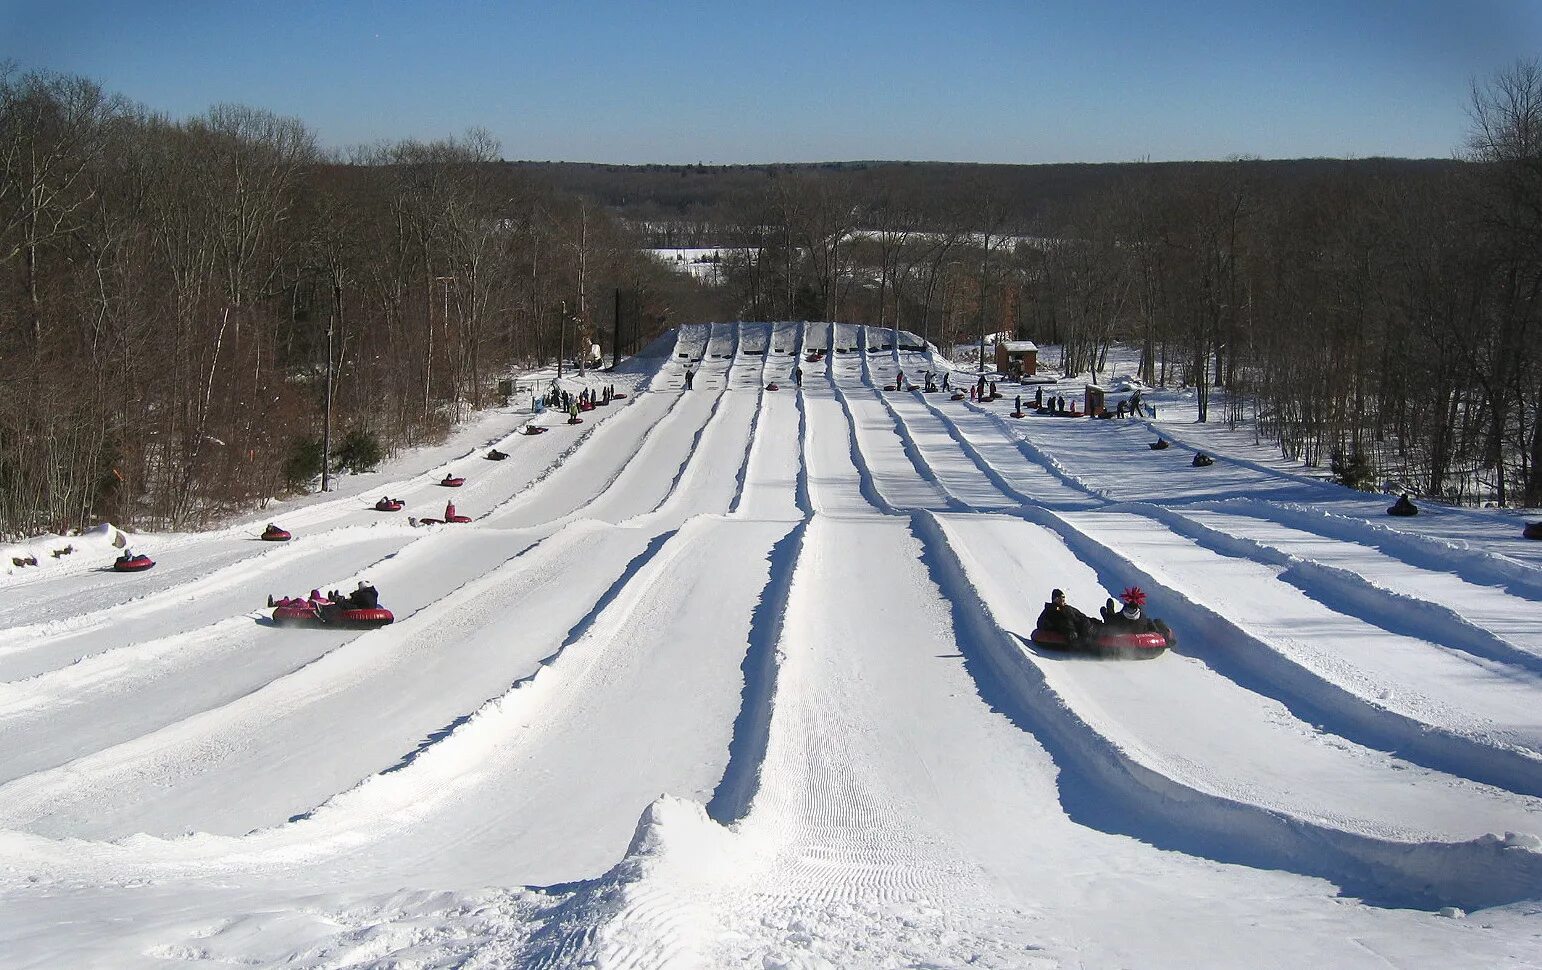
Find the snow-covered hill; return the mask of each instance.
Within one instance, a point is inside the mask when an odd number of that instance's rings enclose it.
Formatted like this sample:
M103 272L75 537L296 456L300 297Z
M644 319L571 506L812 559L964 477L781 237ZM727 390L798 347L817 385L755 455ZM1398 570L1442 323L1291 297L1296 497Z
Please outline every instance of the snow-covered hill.
M1149 393L1163 420L1012 419L1013 397L982 403L883 387L944 366L886 329L790 323L689 326L615 379L629 396L570 424L510 408L343 490L264 514L297 536L282 546L256 540L262 519L203 534L131 537L158 565L141 575L111 572L112 530L0 577L0 957L5 967L551 967L1542 966L1542 555L1508 514L1426 506L1416 519L1388 519L1385 500L1309 479L1224 431L1191 424L1182 394ZM1087 612L1132 583L1182 636L1178 648L1148 662L1101 661L1041 650L1024 642L1053 586ZM368 578L398 619L374 631L282 629L269 623L266 595L351 586ZM406 516L437 516L448 496L472 524L413 527ZM401 514L372 509L382 493L407 500ZM468 481L453 492L436 484L451 470ZM1198 447L1218 462L1191 468Z

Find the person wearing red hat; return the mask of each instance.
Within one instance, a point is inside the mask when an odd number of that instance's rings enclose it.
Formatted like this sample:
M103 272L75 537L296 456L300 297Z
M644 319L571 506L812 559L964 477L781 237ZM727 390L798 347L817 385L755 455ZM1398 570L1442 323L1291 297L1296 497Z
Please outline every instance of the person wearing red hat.
M1144 616L1144 607L1148 596L1137 586L1126 587L1119 597L1125 605L1115 612L1111 598L1104 608L1105 619L1104 629L1107 633L1118 634L1159 633L1166 640L1169 647L1174 646L1176 639L1165 622Z

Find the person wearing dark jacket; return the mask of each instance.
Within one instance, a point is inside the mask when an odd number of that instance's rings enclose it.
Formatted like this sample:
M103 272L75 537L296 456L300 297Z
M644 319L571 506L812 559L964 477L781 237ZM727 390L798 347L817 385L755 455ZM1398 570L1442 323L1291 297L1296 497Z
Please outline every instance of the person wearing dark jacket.
M379 597L376 588L361 580L350 598L353 608L372 610L378 608Z
M1046 603L1037 621L1038 629L1062 634L1070 641L1089 641L1096 633L1093 621L1080 611L1066 603L1065 595L1061 589L1053 589L1050 602Z

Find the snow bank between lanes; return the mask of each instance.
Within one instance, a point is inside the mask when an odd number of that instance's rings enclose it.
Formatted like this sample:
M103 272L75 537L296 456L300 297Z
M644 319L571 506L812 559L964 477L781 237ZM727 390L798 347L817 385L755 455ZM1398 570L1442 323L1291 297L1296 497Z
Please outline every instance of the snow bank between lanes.
M1326 878L1375 905L1435 908L1451 905L1472 909L1534 899L1542 882L1542 854L1533 835L1485 836L1462 843L1402 843L1331 829L1246 803L1197 791L1146 767L1094 729L1056 694L1016 639L999 626L935 515L917 512L910 517L933 579L953 605L961 646L983 697L1042 742L1062 769L1062 803L1072 818L1108 831L1127 833L1162 847L1226 861Z

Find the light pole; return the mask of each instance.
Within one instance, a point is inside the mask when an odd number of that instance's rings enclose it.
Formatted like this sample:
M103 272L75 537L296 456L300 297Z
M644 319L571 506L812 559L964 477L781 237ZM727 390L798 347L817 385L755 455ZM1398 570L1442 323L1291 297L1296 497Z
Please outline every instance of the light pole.
M559 352L557 366L557 379L560 380L563 376L563 371L565 351L565 340L568 314L565 300L561 302L561 316L559 320Z

